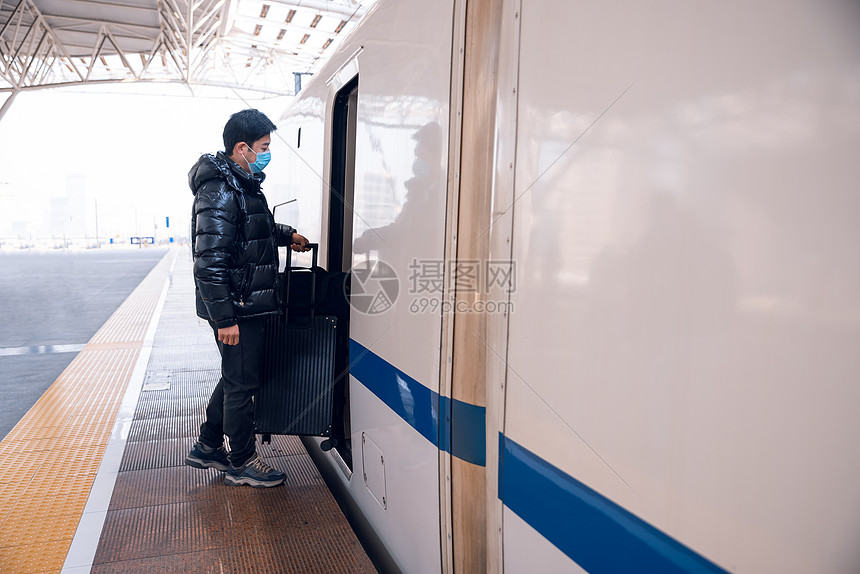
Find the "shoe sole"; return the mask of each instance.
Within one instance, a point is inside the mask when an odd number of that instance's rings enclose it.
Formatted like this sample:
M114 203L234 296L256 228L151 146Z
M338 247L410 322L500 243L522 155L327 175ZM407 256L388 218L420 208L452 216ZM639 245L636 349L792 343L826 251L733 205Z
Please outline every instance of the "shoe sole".
M187 456L185 460L185 464L199 469L206 469L213 468L220 471L226 471L230 468L228 466L216 461L207 461L189 456Z
M285 482L285 478L272 481L262 481L248 477L234 477L229 474L225 476L225 484L232 486L250 486L256 488L266 488L275 487L281 485Z

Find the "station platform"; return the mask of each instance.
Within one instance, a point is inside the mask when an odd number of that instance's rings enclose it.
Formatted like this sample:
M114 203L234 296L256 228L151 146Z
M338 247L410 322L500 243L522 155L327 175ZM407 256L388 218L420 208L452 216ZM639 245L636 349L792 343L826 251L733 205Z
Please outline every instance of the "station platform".
M219 358L210 327L195 316L190 249L176 246L170 250L0 444L0 573L269 572L377 572L298 437L275 436L269 445L258 444L258 450L269 464L287 474L285 486L263 489L225 486L222 472L186 467L184 458L196 438L208 398L219 377Z

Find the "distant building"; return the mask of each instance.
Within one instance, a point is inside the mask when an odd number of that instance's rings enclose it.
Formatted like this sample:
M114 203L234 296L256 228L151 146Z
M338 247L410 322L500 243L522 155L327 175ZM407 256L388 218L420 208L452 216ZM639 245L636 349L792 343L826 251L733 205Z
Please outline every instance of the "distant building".
M71 236L71 224L69 210L69 201L68 197L51 197L50 220L50 230L52 235L57 236Z
M86 176L77 174L68 177L66 181L66 197L55 197L51 199L50 218L50 233L54 236L63 236L69 239L83 240L87 236L94 235L94 231L90 229L95 214L91 216L87 198L86 183Z
M71 235L77 238L93 234L90 230L90 220L92 219L88 205L86 185L86 176L77 174L68 177L66 183L67 195L69 202L68 206L69 210L69 218L71 229Z

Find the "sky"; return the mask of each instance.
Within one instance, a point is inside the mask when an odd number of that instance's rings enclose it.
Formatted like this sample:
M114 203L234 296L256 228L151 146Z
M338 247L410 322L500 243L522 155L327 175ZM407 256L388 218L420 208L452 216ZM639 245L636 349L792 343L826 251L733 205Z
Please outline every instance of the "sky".
M86 222L76 227L95 237L97 218L100 240L112 237L124 242L132 235L187 235L192 196L187 183L187 172L202 153L213 153L222 148L221 131L230 114L246 107L256 107L276 121L289 104L289 98L241 100L234 91L214 90L193 98L185 87L166 85L114 85L107 87L60 89L20 93L0 123L0 240L23 236L46 237L62 232L56 216L50 217L52 198L65 198L71 186L85 189L85 199L75 201L78 212L85 214ZM62 207L62 200L54 202L55 208ZM164 228L169 216L171 229Z

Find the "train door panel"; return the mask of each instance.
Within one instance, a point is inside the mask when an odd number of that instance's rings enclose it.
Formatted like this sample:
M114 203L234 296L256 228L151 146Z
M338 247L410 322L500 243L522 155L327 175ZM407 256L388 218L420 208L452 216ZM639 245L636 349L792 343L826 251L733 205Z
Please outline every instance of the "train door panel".
M413 0L379 4L372 20L368 18L360 44L344 46L343 53L357 53L359 80L355 137L355 162L352 231L352 307L350 323L350 362L349 391L353 468L350 492L404 572L440 572L441 537L439 483L441 293L438 289L445 258L446 168L449 115L453 2L427 4ZM399 25L411 21L423 21L421 27ZM346 263L346 248L337 255Z
M592 532L615 521L614 532L599 543L631 549L642 540L629 534L639 532L666 543L645 545L654 560L673 554L710 571L791 572L857 572L857 551L843 533L856 530L859 498L854 479L860 460L851 440L858 435L858 364L849 348L858 335L857 324L834 319L858 305L858 290L831 290L832 285L857 285L860 266L841 257L843 245L857 244L858 228L845 206L856 204L857 162L844 151L858 144L858 129L837 118L857 104L857 92L840 88L858 64L857 4L835 1L694 4L668 1L630 5L621 13L608 3L535 1L522 4L513 259L519 264L510 322L504 444L505 561L516 554L540 554L546 539L587 570L621 571L615 556L637 557L636 569L646 570L646 562L630 552L593 553L584 536L562 535L533 510L550 506L571 519L567 532ZM547 476L559 485L552 500L538 487ZM801 443L795 430L799 419L807 422ZM767 126L794 126L798 132L778 132ZM780 10L780 26L773 26L773 10Z

